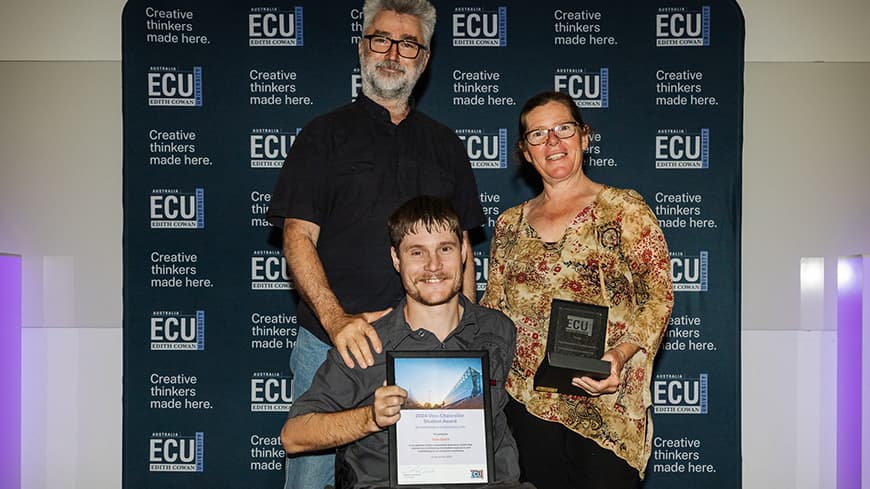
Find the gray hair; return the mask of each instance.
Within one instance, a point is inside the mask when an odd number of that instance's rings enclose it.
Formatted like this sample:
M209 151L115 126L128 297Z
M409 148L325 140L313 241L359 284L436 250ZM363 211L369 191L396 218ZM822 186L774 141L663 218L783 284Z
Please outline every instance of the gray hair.
M363 8L363 32L365 33L370 26L372 21L377 14L383 11L393 11L399 14L409 15L418 18L421 24L423 38L422 41L424 45L429 46L434 31L436 20L436 11L433 5L427 0L365 0Z

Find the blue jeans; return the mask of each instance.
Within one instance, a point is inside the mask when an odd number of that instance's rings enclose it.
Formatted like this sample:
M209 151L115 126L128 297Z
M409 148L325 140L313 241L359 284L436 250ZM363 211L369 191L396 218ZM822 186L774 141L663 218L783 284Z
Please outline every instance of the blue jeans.
M309 389L316 371L325 360L330 347L301 326L298 330L296 343L290 354L290 369L293 375L292 398L296 399ZM334 472L335 456L333 452L325 454L293 456L286 457L285 474L285 484L284 489L321 489L334 483Z

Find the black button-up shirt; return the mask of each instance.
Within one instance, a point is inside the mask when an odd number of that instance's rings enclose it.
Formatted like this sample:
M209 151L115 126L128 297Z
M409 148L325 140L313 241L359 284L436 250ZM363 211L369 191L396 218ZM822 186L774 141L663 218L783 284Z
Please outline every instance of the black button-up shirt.
M462 228L466 230L480 226L484 221L477 188L464 147L451 129L413 108L400 125L393 124L386 109L362 95L355 102L312 120L298 135L280 172L267 216L273 225L282 227L284 218L298 218L320 225L317 250L331 288L346 311L350 313L378 310L391 306L403 296L403 288L390 260L387 219L402 203L417 195L430 195L448 199L459 215ZM298 312L300 324L329 345L329 338L308 305L301 301Z

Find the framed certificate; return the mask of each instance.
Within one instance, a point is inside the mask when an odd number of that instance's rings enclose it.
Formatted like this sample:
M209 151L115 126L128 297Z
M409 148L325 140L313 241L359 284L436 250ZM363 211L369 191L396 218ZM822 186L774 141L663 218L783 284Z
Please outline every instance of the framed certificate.
M408 397L402 408L400 421L389 427L390 486L423 486L430 485L468 487L494 482L489 366L488 355L486 351L394 351L386 353L388 383L397 385L408 391Z

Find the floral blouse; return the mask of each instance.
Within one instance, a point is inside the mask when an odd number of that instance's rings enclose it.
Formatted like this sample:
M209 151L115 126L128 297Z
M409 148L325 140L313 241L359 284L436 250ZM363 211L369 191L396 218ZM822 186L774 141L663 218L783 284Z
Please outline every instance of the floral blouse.
M654 358L662 340L673 303L670 261L666 242L655 216L637 191L605 186L592 204L579 211L558 243L545 243L523 217L525 203L507 210L498 218L492 239L488 285L481 304L504 312L517 326L517 350L506 385L508 392L532 414L546 420L555 421L613 451L643 475L651 452L652 422L648 409L651 404L650 386ZM551 302L553 298L603 305L609 308L605 349L609 349L624 341L640 348L626 363L621 373L621 384L616 393L594 397L553 394L533 390L533 377L545 354Z

